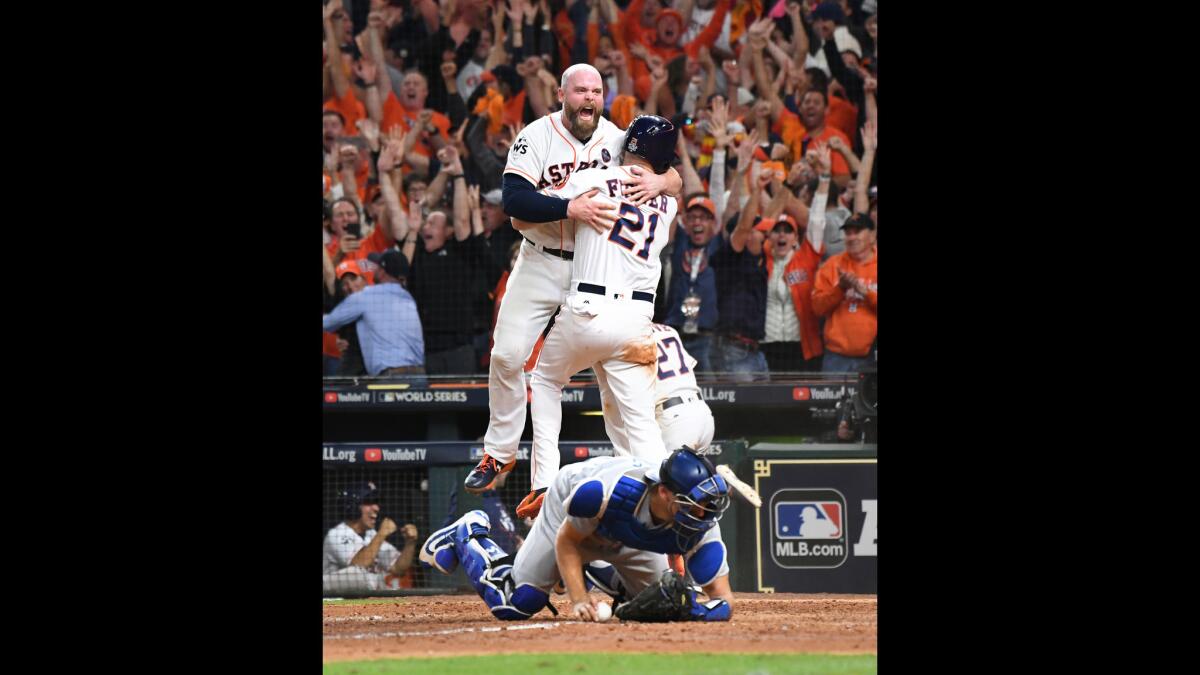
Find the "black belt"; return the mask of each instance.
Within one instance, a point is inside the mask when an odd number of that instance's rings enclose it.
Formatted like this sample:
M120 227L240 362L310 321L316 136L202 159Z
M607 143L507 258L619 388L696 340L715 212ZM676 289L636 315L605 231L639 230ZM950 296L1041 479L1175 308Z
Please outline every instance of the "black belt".
M582 282L577 285L577 290L584 292L605 296L607 296L606 287ZM654 294L634 290L631 294L632 299L645 301L654 304Z
M524 236L522 238L536 248L546 253L564 260L573 260L573 252L569 251L554 249L538 245Z
M662 409L665 410L677 405L683 404L692 401L689 401L677 396L666 400L662 405Z

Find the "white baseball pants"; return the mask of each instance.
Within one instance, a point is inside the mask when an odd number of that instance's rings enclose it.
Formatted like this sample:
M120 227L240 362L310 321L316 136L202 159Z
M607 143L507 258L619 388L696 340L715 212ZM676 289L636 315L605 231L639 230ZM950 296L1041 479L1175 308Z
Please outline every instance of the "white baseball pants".
M651 325L653 305L645 301L628 299L618 300L587 293L572 293L567 297L545 342L531 379L533 426L532 489L550 486L558 472L560 461L558 446L562 418L561 392L571 376L591 366L603 380L602 395L608 389L624 425L628 450L633 456L660 463L666 454L660 431L653 416L658 352Z
M571 280L571 262L541 252L525 240L520 247L516 264L510 275L497 318L489 372L489 424L484 439L484 450L502 464L514 460L526 419L526 386L523 367L545 326L565 299Z

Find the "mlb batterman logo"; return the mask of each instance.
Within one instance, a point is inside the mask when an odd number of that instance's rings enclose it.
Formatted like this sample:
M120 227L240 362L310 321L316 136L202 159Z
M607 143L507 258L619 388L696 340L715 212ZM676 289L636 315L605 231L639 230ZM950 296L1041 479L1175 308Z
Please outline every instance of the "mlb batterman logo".
M840 567L848 558L846 510L846 499L839 491L830 488L804 489L789 489L778 490L770 499L770 553L777 566L790 569L801 568L815 569Z

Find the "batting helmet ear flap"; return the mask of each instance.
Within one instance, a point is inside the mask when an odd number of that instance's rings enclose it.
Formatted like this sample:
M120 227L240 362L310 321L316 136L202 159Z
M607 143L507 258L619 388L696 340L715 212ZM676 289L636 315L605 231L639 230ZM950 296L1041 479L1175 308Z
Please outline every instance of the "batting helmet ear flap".
M342 512L343 520L358 520L361 516L361 506L365 503L379 503L379 494L374 482L368 482L343 490L338 497Z

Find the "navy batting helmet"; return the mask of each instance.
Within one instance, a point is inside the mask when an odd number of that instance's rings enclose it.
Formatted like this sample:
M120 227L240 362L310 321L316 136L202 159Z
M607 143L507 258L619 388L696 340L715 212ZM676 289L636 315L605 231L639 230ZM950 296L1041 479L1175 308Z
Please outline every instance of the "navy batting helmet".
M678 130L668 119L653 115L641 115L633 120L627 128L623 147L623 151L644 158L649 162L656 173L661 174L669 169L675 154Z
M663 484L674 493L680 508L675 517L675 526L681 538L691 539L712 528L729 506L729 486L710 461L687 446L683 446L670 454L657 469L647 472L647 477Z
M378 504L380 500L378 491L374 483L369 481L341 491L338 495L338 501L344 520L358 520L361 516L360 507L364 504Z

